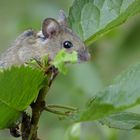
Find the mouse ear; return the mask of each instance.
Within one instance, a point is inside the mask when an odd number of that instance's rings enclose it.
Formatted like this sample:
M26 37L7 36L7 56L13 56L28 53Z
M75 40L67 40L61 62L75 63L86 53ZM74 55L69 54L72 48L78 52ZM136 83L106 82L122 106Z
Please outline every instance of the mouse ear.
M60 10L59 12L59 16L58 21L61 25L67 26L67 18L63 10Z
M58 34L60 30L60 25L59 24L55 19L51 18L48 18L44 20L42 26L42 32L45 37L49 38L53 37L53 36Z

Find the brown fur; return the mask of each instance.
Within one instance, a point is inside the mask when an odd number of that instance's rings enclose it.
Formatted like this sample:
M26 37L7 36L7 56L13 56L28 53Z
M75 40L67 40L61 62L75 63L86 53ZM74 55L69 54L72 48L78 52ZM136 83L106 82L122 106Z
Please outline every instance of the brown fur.
M12 65L20 65L24 63L33 58L40 59L42 56L47 55L48 55L50 60L54 60L53 59L58 52L62 49L63 49L63 45L64 41L70 41L73 45L73 47L69 49L66 49L66 51L70 53L73 51L77 51L78 53L78 57L79 61L84 61L88 60L90 56L85 46L78 36L70 29L66 26L65 21L62 22L62 19L60 20L61 22L60 23L54 19L50 18L44 20L42 28L42 33L39 34L32 30L28 30L22 33L15 41L12 46L6 52L1 55L0 60L0 68L10 67ZM65 20L64 18L64 14L63 16L63 20ZM49 19L49 23L48 21Z

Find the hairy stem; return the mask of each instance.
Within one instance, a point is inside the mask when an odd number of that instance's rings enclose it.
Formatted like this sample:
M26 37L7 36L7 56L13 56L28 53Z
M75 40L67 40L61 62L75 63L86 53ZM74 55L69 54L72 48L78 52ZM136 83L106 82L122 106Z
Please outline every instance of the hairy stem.
M44 109L45 110L52 113L59 115L66 115L66 113L65 112L61 112L50 108L46 106Z
M22 140L41 140L38 137L37 131L38 129L38 124L41 114L45 107L45 98L49 90L52 83L56 76L57 76L58 72L55 68L51 68L50 66L50 68L46 70L48 71L44 71L45 76L47 76L47 80L44 81L44 85L42 89L40 90L37 98L35 102L31 104L32 111L32 115L30 119L30 123L29 121L28 126L29 124L28 128L30 130L26 131L27 129L23 129L26 127L24 122L22 125ZM26 120L26 116L24 119ZM25 135L26 137L23 136Z
M31 127L29 137L28 139L31 140L38 140L37 131L38 127L38 123L42 112L45 105L45 103L44 99L46 94L48 90L48 89L47 85L46 87L42 88L39 93L38 97L35 103L32 104L32 114L31 123Z
M44 110L45 110L52 113L59 115L65 116L69 116L73 114L73 113L78 111L78 108L73 107L69 106L60 105L56 104L50 104L46 106L45 105ZM58 110L57 110L55 109L60 109ZM59 110L61 109L63 110Z
M65 106L67 105L63 106L65 105L55 104L48 104L47 106L50 108L54 108L65 109L73 111L77 111L79 109L71 106Z

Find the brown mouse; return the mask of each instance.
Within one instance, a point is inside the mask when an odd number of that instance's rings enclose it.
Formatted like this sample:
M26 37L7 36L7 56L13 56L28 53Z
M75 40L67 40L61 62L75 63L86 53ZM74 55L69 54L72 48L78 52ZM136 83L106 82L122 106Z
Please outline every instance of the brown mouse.
M61 49L65 49L69 54L73 51L77 51L78 57L78 61L80 62L89 60L90 56L89 51L88 53L87 49L84 44L80 39L71 29L67 27L67 19L63 11L61 9L60 11L59 19L58 21L52 18L47 18L43 21L42 26L42 30L38 32L36 32L33 30L28 30L24 32L17 38L13 44L6 52L1 55L0 60L0 68L5 68L9 67L13 65L19 65L23 64L33 58L38 59L48 54L49 60L53 60L56 55Z

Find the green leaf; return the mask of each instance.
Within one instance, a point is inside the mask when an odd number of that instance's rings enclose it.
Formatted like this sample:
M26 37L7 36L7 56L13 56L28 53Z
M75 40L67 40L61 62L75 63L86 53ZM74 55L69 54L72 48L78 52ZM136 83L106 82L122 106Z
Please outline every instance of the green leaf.
M112 128L123 129L127 130L134 129L140 129L140 114L130 113L126 112L122 112L120 113L114 114L104 119L100 120L101 123L107 125Z
M12 67L9 69L3 70L3 72L0 72L0 117L0 129L6 128L11 126L19 117L22 111L24 111L32 102L32 101L36 99L39 91L42 86L43 81L45 78L42 71L41 71L37 69L33 69L30 67L26 67L23 66L19 67Z
M75 0L69 12L69 18L68 18L71 28L85 41L86 45L90 45L92 43L98 38L115 27L125 22L129 17L134 15L140 12L140 0L94 0Z
M67 62L70 63L76 63L78 60L77 53L78 52L74 51L71 53L67 53L63 48L55 57L53 61L52 60L52 65L54 65L57 69L58 67L59 72L63 72L61 73L66 74L67 73L67 69L66 69L65 65Z
M108 116L113 113L121 111L134 106L140 103L140 63L134 65L124 72L118 76L115 80L113 84L107 87L103 90L97 93L95 98L91 100L87 107L77 115L73 116L74 119L78 121L82 121L97 120Z

